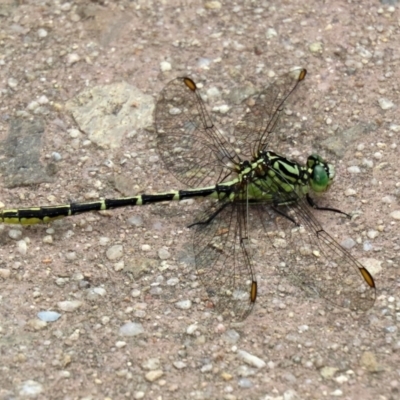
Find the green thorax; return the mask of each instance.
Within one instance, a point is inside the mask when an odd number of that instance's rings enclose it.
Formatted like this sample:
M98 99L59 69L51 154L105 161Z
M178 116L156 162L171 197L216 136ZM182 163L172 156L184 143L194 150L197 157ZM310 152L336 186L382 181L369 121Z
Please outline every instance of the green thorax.
M287 194L293 193L295 197L304 197L311 190L318 193L326 191L333 181L335 174L334 167L323 160L320 156L313 154L308 157L306 165L303 166L298 163L273 152L268 151L262 153L251 163L245 164L239 173L239 184L248 181L247 192L248 199L261 201L270 200L276 196Z

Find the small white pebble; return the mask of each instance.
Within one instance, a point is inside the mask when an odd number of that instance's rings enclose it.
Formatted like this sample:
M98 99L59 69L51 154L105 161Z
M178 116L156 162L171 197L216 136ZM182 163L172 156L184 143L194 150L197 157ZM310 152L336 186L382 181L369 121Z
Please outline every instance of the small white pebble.
M150 371L145 375L145 379L150 382L153 382L160 378L164 374L162 370L152 370L154 371Z
M380 98L378 101L379 105L382 109L383 110L387 110L393 107L394 107L394 103L388 99L384 98Z
M393 219L400 220L400 210L397 210L393 211L390 215Z
M68 65L72 65L80 61L80 57L79 55L75 53L70 53L72 54L68 54L67 57L66 61Z
M10 229L9 233L8 231L8 235L11 239L15 240L19 240L21 238L22 234L22 232L20 230L16 229Z
M379 232L375 230L369 230L367 233L368 238L373 239L375 239L379 234Z
M13 78L9 78L7 82L8 86L12 89L14 89L18 86L18 82L17 80Z
M10 269L0 268L0 278L6 279L10 277L11 275L11 271Z
M262 368L266 366L266 364L262 359L247 352L243 350L238 350L237 353L240 358L245 362L248 364L257 368Z
M70 11L72 7L71 3L67 2L62 4L61 3L60 10L63 11Z
M135 290L132 290L131 295L134 298L136 298L140 296L141 292L141 291L137 289L133 289Z
M176 303L175 302L175 306L180 309L186 310L191 308L192 304L193 303L189 300L182 300Z
M48 33L45 29L41 28L37 31L37 33L39 38L42 38L40 39L47 37Z
M267 39L271 39L275 37L277 37L277 35L278 35L276 30L272 28L268 28L266 33L266 37Z
M160 68L162 72L166 72L171 70L172 68L171 64L169 62L165 61L164 61L160 63Z
M106 253L106 257L111 261L116 260L122 257L123 255L123 246L121 245L114 245L107 249Z
M186 331L187 334L189 335L193 335L194 332L198 329L198 325L196 324L193 324L189 325Z
M171 255L168 250L164 247L158 250L158 255L161 260L165 260L170 258L171 256Z
M143 250L141 251L146 251L146 252L151 250L151 246L147 244L143 244L145 245L142 245L141 249Z
M142 324L138 323L129 322L120 327L119 332L120 335L129 337L138 335L144 333L144 329Z
M357 191L351 188L347 188L349 189L346 189L345 193L345 197L346 195L347 197L356 195L357 192L355 192Z
M360 168L357 166L351 166L347 168L347 171L352 174L357 174L361 172Z
M231 108L227 105L221 105L219 108L219 112L222 114L226 114L229 110Z
M68 312L72 312L81 307L83 303L82 301L74 300L72 301L66 301L58 302L57 305L60 310Z
M25 240L19 240L17 243L17 248L19 253L23 255L25 255L27 252L27 242L26 244Z

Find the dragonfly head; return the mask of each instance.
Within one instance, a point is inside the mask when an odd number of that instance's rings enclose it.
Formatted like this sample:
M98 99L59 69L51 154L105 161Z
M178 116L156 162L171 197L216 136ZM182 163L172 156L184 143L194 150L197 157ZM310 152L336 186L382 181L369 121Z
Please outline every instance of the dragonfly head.
M311 187L314 192L323 192L327 190L332 183L335 176L335 170L333 165L328 163L317 154L313 154L308 157L307 161L307 165L308 171L310 175L310 183Z

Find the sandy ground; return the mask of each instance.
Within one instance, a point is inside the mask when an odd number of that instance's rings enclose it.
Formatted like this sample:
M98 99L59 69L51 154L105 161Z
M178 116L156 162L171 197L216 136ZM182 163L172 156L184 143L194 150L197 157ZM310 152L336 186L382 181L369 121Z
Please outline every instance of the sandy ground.
M292 67L306 67L308 74L301 91L303 100L301 131L288 144L275 137L271 143L301 160L312 150L318 150L336 165L337 179L322 203L358 215L352 221L318 212L318 219L337 241L352 247L349 251L373 272L377 287L377 301L368 312L358 315L331 306L325 299L310 297L277 275L261 242L256 264L260 295L252 314L240 324L215 314L193 272L188 226L200 203L164 204L76 216L47 225L24 227L1 225L0 240L0 399L336 399L400 399L400 287L399 166L400 12L397 5L384 5L377 1L205 1L1 1L0 6L0 69L1 201L5 208L52 204L182 188L157 157L151 118L126 128L121 137L109 127L110 121L92 119L84 126L68 106L68 101L98 85L106 94L110 84L125 82L148 96L131 104L137 110L144 101L150 106L166 83L177 76L188 75L202 85L210 110L226 105L234 107L236 96L250 88L262 88ZM38 311L55 310L60 316L55 322L40 321ZM96 126L104 127L108 140L100 144L90 135ZM119 114L113 104L111 114Z

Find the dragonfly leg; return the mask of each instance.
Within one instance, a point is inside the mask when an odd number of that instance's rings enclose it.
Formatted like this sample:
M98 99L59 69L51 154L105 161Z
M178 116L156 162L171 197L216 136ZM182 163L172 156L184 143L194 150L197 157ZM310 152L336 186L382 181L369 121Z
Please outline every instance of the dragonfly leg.
M274 206L272 206L272 209L278 214L289 220L295 225L298 227L299 226L300 226L293 218L281 211L280 211L278 207Z
M311 197L307 194L306 198L309 205L313 208L317 210L324 211L328 211L337 213L342 214L349 218L352 216L338 209L326 207L321 207L317 205Z
M204 221L201 221L195 222L187 226L189 228L190 228L197 225L206 225L210 223L228 204L231 204L228 202L226 202L213 213Z

